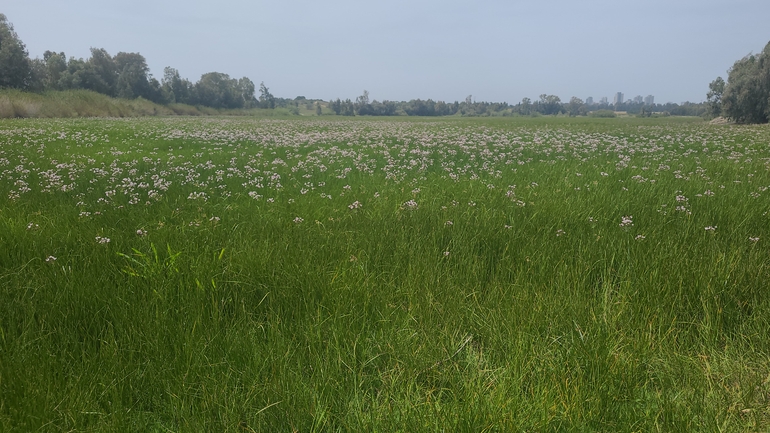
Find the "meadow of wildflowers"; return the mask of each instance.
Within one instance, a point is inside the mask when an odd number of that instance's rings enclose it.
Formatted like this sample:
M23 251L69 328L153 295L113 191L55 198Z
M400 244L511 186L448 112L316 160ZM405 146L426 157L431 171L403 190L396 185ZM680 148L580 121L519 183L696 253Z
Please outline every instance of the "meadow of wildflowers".
M770 130L765 126L725 126L669 119L344 120L156 119L7 120L0 122L0 431L57 431L761 431L770 429Z

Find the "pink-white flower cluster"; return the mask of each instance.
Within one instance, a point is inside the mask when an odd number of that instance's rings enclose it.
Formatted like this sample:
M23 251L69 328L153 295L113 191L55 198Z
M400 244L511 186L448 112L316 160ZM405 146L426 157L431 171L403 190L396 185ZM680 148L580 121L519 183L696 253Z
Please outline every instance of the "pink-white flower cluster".
M631 215L627 215L629 216L623 216L619 225L621 227L625 228L630 227L634 225L633 220Z

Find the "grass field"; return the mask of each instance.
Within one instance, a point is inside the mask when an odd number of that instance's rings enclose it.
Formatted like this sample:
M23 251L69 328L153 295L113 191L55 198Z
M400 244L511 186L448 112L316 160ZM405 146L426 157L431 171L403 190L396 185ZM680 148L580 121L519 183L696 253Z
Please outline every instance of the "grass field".
M770 129L766 126L714 126L695 120L650 119L290 120L201 118L0 120L0 430L4 432L134 431L197 432L639 431L770 431Z

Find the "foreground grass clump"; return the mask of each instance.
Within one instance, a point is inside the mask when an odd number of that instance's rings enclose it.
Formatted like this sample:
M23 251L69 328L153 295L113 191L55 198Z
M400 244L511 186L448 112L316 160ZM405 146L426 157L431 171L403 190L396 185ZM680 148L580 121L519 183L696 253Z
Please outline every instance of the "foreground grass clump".
M0 431L763 431L770 427L770 301L768 297L770 223L770 132L767 128L711 126L696 122L607 119L498 121L260 121L209 119L23 120L0 122Z

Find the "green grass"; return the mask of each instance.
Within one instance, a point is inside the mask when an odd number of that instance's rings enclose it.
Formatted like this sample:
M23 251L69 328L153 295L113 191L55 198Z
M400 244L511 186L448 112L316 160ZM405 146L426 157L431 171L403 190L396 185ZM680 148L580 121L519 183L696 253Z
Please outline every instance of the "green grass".
M233 118L165 119L0 121L0 428L7 431L764 431L770 428L770 283L770 201L770 128L710 125L691 119L646 119L260 120Z
M143 98L131 99L114 98L88 90L49 91L42 93L33 93L10 89L0 89L0 119L25 118L79 118L102 117L114 118L158 116L238 116L261 117L288 117L292 116L288 109L281 108L275 109L221 109L177 103L165 105L157 104Z

